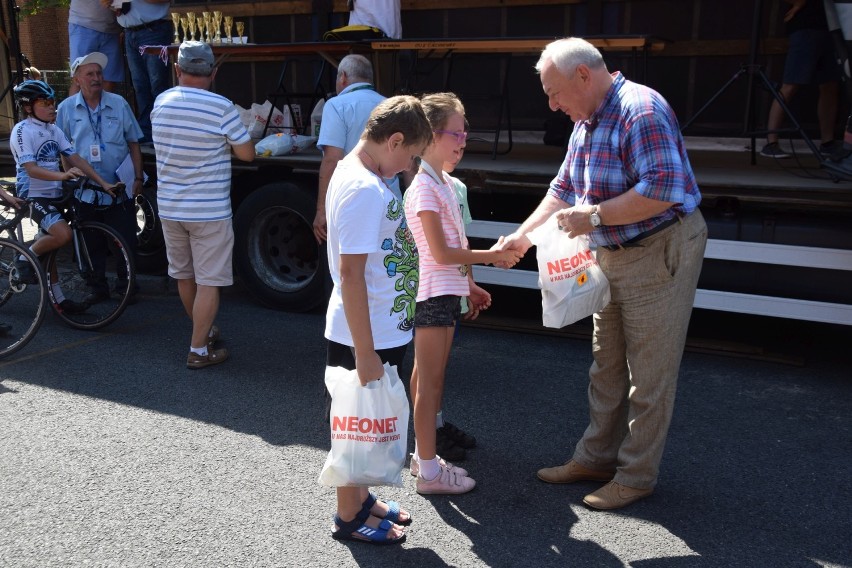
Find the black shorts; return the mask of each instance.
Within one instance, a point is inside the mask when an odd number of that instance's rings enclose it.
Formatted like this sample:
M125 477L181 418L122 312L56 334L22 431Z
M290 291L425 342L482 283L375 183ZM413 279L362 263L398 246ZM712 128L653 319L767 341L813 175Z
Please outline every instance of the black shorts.
M65 222L60 211L52 205L53 199L45 198L29 198L31 205L31 213L30 218L37 223L42 230L49 232L50 227L59 222Z
M421 302L417 302L415 308L414 327L453 327L461 315L461 296L445 295L431 298Z

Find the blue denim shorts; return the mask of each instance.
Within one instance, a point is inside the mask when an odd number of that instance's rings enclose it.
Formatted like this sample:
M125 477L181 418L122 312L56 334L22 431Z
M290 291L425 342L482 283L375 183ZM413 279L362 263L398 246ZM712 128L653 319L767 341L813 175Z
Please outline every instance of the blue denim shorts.
M414 327L453 327L461 314L461 296L445 295L443 296L433 297L421 302L417 302L415 308Z
M108 60L107 66L103 71L104 80L118 83L124 81L124 58L121 52L119 37L119 33L105 33L76 24L70 23L68 28L69 34L70 62L72 62L77 58L96 51L103 53L107 56Z

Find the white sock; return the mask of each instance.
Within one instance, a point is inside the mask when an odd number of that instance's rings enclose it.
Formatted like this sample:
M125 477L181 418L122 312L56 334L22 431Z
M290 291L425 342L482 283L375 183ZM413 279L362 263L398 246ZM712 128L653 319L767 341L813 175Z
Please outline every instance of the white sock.
M208 355L208 351L207 344L203 346L198 348L190 347L190 351L197 354L201 356L206 356Z
M436 455L436 457L430 460L417 459L420 467L420 471L419 475L426 480L430 481L436 478L440 473L441 468Z
M436 429L438 429L444 426L444 422L442 414L442 411L439 411L436 416Z
M61 288L58 283L51 284L51 286L54 297L57 303L60 303L65 300L65 298Z

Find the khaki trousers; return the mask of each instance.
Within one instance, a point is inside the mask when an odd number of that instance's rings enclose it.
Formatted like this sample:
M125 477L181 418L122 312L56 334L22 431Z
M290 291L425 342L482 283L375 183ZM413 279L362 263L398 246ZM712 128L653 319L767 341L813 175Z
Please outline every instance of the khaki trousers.
M594 318L593 356L588 393L590 412L590 424L575 449L574 460L589 468L616 471L615 481L633 488L651 488L655 486L673 409L678 374L707 238L707 228L701 212L697 210L679 222L642 241L640 246L611 251L598 248L598 262L610 281L612 302Z

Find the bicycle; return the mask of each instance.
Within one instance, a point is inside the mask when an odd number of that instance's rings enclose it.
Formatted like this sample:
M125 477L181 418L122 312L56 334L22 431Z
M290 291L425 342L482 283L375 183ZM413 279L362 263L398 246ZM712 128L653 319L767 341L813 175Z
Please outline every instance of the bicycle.
M0 358L9 356L20 350L34 337L42 323L46 312L48 303L47 278L40 265L38 260L27 247L14 239L0 238ZM16 262L22 258L30 263L35 281L25 282L20 277ZM19 223L26 214L26 210L20 210L13 218L0 223L0 234L5 233L8 226Z
M101 222L79 220L77 210L78 202L72 198L76 189L104 190L88 182L88 178L79 178L70 182L63 183L62 196L51 203L58 209L64 210L63 215L71 228L72 238L71 244L52 251L40 259L46 279L48 298L55 314L65 323L74 329L89 330L100 329L115 321L124 311L136 287L136 272L130 248L124 239L115 229ZM16 215L13 220L0 224L0 234L8 235L10 240L18 238L20 222L24 215ZM86 309L78 313L62 309L57 298L56 283L66 299L85 305ZM85 302L86 298L92 294L92 284L105 285L107 292L95 302ZM125 191L122 185L117 187L115 191ZM99 266L99 259L103 260L103 267Z

